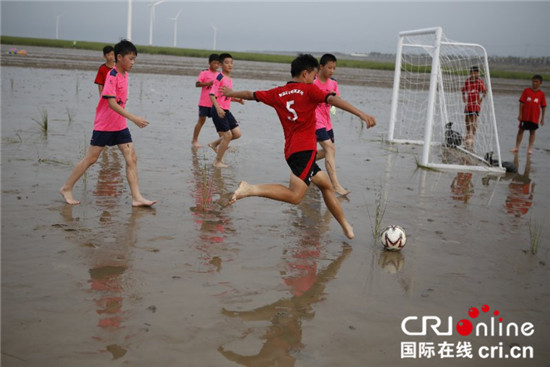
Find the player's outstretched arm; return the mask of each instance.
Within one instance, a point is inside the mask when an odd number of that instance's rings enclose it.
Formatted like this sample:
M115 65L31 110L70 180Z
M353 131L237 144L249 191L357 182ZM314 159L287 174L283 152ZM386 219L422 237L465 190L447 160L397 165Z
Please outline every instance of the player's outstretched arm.
M331 104L343 110L353 114L360 118L361 120L366 122L367 128L375 127L376 121L374 117L365 113L354 106L348 102L337 96L332 95L327 98L327 103Z
M254 95L252 91L234 91L228 87L224 87L222 91L223 96L234 98L248 100L254 100Z

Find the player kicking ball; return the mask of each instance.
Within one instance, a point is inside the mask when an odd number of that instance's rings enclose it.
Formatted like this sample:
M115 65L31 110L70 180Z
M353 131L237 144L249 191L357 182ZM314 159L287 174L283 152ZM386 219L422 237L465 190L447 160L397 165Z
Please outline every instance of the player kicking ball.
M316 58L308 54L301 54L291 64L291 72L292 80L285 85L264 91L234 91L228 88L223 88L223 93L226 97L239 98L261 102L274 108L278 115L284 131L285 141L284 155L291 171L289 187L279 184L261 184L253 185L242 181L230 200L230 205L243 198L253 196L263 197L299 205L312 181L322 192L323 199L329 210L341 226L346 236L350 239L354 238L353 228L346 218L341 205L335 195L332 184L328 176L320 169L316 163L317 142L315 133L316 127L315 111L318 103L328 103L355 115L365 122L368 128L375 126L376 122L373 117L361 111L331 92L324 92L312 83L319 69L319 64Z

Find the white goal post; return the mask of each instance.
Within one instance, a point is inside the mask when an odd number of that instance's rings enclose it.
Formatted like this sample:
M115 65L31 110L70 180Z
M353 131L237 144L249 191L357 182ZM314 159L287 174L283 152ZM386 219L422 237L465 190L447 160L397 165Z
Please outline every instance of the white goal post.
M441 27L400 32L399 36L396 59L388 139L390 143L422 144L423 148L420 164L428 168L490 171L502 173L506 170L502 166L487 54L482 45L451 41L445 37ZM479 76L486 92L473 93L471 88L465 86L465 82L472 75L474 70L479 70ZM482 106L478 116L472 115L466 117L465 110L466 104L464 98L468 99L469 91L472 96L479 95L479 102L468 102Z

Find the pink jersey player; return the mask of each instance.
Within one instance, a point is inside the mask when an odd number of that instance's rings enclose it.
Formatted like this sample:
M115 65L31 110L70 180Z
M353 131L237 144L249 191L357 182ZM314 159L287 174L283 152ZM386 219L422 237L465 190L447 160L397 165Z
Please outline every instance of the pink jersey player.
M94 122L94 130L99 131L119 131L128 127L126 118L109 107L108 99L115 98L118 105L125 109L128 92L128 73L118 73L116 66L108 73L102 93L102 94L96 109L96 116Z

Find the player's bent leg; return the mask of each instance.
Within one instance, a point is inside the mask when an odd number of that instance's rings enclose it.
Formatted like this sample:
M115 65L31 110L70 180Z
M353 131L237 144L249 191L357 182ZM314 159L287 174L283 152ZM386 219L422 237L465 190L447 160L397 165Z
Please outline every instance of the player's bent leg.
M225 168L229 166L225 164L223 162L223 157L229 146L230 141L234 138L232 138L233 135L231 130L227 130L229 131L221 132L219 133L220 137L220 141L218 146L217 147L217 155L213 164L215 167L220 168Z
M353 239L354 235L353 228L346 218L342 207L340 203L336 197L330 180L326 174L322 170L312 177L312 182L322 191L323 199L329 210L341 226L345 234L349 239Z
M326 170L334 189L339 195L344 196L348 195L349 191L346 189L339 183L336 172L335 153L336 149L334 143L330 140L325 140L320 143L325 153L325 166Z
M198 142L198 138L201 130L206 120L206 116L200 116L196 124L194 129L192 141L192 146L195 148L199 148L203 146Z
M316 160L317 161L321 160L325 158L325 153L324 149L322 149L317 151Z
M81 202L73 198L73 188L75 184L81 176L85 173L87 169L97 161L104 147L90 145L87 152L85 156L74 168L69 177L65 183L60 189L59 191L66 203L73 205L79 204Z
M149 200L142 196L139 186L139 181L137 167L137 155L135 151L133 143L126 143L124 144L119 144L118 146L123 155L125 159L126 165L126 172L128 184L129 184L132 196L132 206L152 206L157 202Z
M232 138L231 140L235 140L240 138L242 135L241 131L239 127L235 127L235 128L231 130Z
M237 190L234 193L229 203L232 204L243 198L252 196L263 197L292 204L299 204L307 191L308 185L295 175L291 174L289 187L279 184L264 184L252 185L242 180Z

